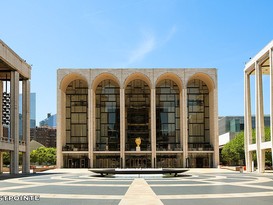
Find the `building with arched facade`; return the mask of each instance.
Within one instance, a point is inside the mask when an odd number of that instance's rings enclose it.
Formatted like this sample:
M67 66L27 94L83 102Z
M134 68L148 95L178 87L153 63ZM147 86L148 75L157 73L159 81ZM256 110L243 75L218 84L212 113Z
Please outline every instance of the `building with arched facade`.
M218 108L217 69L58 69L57 74L58 97L57 108L57 166L67 168L140 168L175 167L217 167L219 163L218 134ZM141 141L139 147L135 144L138 137Z

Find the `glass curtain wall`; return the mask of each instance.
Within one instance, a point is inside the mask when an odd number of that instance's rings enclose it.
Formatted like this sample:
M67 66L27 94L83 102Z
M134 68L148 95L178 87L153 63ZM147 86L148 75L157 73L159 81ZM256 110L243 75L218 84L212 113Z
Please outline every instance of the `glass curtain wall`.
M96 90L96 151L120 151L120 89L118 85L114 81L110 80L103 80L98 86Z
M63 149L67 151L88 151L88 123L88 88L87 83L81 80L76 80L71 82L68 86L66 90L66 144Z
M139 137L141 138L141 151L151 151L151 144L150 121L150 89L147 83L141 80L133 80L127 85L125 93L125 99L126 103L125 107L126 111L126 151L136 151L136 146L135 139Z
M156 133L157 151L176 151L181 150L180 141L180 104L179 89L176 83L170 80L163 80L157 85L156 90Z
M189 81L187 88L187 96L188 100L187 104L188 112L188 146L189 150L211 150L210 140L209 117L209 91L207 85L203 81L196 79Z

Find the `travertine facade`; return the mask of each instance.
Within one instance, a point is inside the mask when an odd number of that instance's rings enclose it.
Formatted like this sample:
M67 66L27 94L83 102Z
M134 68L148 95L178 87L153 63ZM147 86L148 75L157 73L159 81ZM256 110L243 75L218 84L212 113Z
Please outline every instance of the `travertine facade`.
M0 103L0 164L0 174L2 171L3 161L2 156L2 152L10 152L11 161L10 168L10 172L14 174L19 173L19 152L23 152L23 173L29 173L30 165L29 149L30 133L30 117L29 112L30 98L30 89L31 67L22 59L11 49L2 41L0 39ZM22 101L23 135L22 139L19 139L19 111L18 107L19 103L19 81L22 81ZM8 136L4 136L3 131L3 126L9 127L10 132ZM10 112L5 116L7 120L5 120L3 110L3 106L7 107ZM10 103L5 101L4 97L9 95Z
M213 69L58 69L57 74L57 93L58 97L57 108L57 167L217 167L219 162L218 135L218 103L217 70ZM141 150L136 149L134 139L139 136L143 141L140 146Z
M273 60L272 62L273 56L272 52L273 46L273 41L272 41L267 45L253 58L247 63L246 63L244 71L245 81L245 132L244 130L245 138L245 151L246 165L247 171L254 171L254 166L253 155L256 151L257 160L257 164L258 172L262 173L265 169L265 152L272 152L273 147L272 132L273 122L272 118L273 114L273 101L272 97L273 83L273 74L272 70ZM271 134L270 139L265 139L265 129L264 116L269 113L264 113L264 90L269 90L270 96L270 128ZM255 116L256 130L255 137L252 133L252 116ZM265 76L269 76L269 87L265 89L263 82ZM250 94L255 92L255 96ZM251 81L253 81L252 87L251 85Z

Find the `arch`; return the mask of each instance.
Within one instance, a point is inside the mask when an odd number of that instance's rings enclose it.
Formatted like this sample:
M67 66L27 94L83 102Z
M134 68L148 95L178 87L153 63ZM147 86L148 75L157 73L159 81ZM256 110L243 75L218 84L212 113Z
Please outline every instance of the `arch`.
M104 80L108 79L113 80L116 84L117 82L118 87L120 87L120 83L117 77L114 75L110 73L105 72L103 73L102 73L95 77L95 79L93 81L92 86L93 90L97 90L96 89L99 84L100 83Z
M155 85L156 85L155 87L163 80L169 79L170 80L174 81L177 85L179 89L180 93L182 89L182 82L178 75L174 73L170 72L166 72L166 73L160 75L157 79Z
M140 72L136 72L131 74L125 79L124 84L124 85L125 90L127 86L131 81L139 79L140 80L144 81L148 85L150 89L152 88L152 84L148 76Z
M95 124L96 135L95 146L95 151L120 151L120 90L119 86L116 82L108 78L103 80L97 85L96 90L94 90L95 94L95 111L96 109L95 116L96 121Z
M188 84L191 80L197 79L203 81L207 86L209 90L210 91L211 91L216 88L216 84L212 78L207 74L205 73L200 72L196 73L189 78L187 82L187 86Z
M84 81L88 86L88 82L87 84L88 80L85 77L78 73L71 73L67 75L63 77L63 78L60 83L59 88L64 92L65 92L67 87L72 81L76 80L80 80Z

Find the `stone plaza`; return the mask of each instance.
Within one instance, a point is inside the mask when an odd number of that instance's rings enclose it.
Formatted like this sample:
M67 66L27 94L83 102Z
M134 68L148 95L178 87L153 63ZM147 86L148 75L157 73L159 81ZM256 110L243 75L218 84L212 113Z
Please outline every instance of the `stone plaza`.
M57 169L38 174L28 175L28 177L14 178L7 177L5 180L5 175L1 175L0 186L0 203L9 204L61 204L69 205L72 204L98 204L103 205L114 204L118 205L143 204L164 204L168 205L183 204L208 204L212 205L220 204L227 205L234 204L247 205L258 204L267 205L272 204L273 196L273 173L267 173L262 174L254 173L241 173L237 171L233 171L221 169L192 169L184 174L177 177L164 176L160 175L115 176L101 177L91 172L87 169ZM29 197L33 197L33 201L19 201L20 197ZM10 196L10 201L6 200L5 196Z

